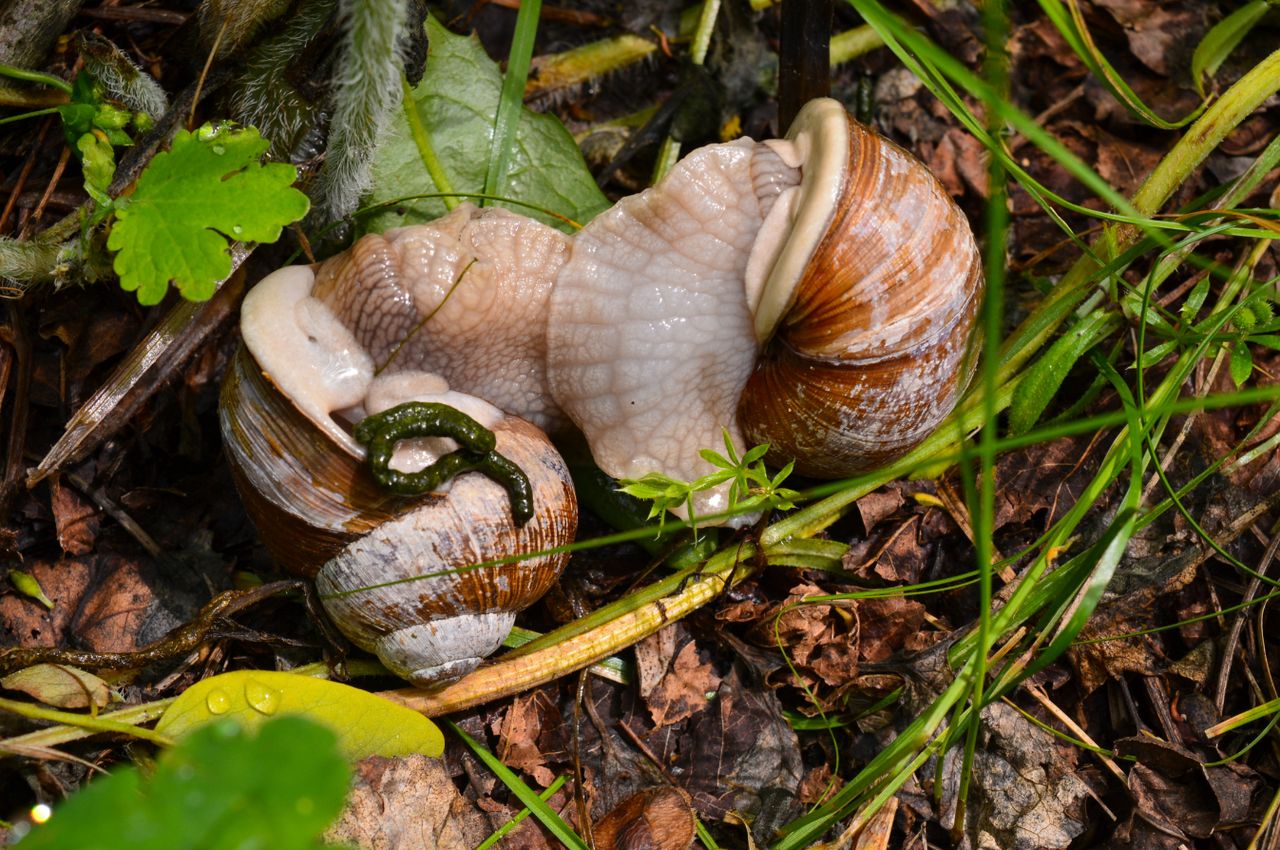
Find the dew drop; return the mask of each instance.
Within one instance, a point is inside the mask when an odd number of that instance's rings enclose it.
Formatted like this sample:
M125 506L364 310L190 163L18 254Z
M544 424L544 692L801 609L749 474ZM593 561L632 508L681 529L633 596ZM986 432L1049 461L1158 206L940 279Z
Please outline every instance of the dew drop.
M231 229L234 235L240 235L243 231L243 227L239 225L233 225Z
M273 715L278 709L281 702L281 692L255 679L249 679L245 685L245 697L250 706L264 715Z
M215 688L209 692L206 698L206 704L207 708L211 714L218 715L226 713L231 708L231 702L227 693L220 689Z
M225 154L226 150L225 146L220 144L215 144L211 146L212 152L216 155L220 156Z

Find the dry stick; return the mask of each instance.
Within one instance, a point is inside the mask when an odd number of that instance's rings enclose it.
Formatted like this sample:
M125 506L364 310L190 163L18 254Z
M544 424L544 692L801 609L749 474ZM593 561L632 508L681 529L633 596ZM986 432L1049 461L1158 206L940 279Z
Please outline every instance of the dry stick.
M247 590L225 591L206 604L193 621L177 628L164 637L134 652L109 653L42 647L13 647L0 649L0 674L42 663L63 664L78 667L116 669L136 668L190 653L202 644L218 619L232 614L273 596L300 589L302 581L291 580L271 583Z
M577 634L536 651L501 660L479 668L456 682L434 689L406 688L381 692L383 696L429 716L438 716L518 693L601 660L695 610L716 597L727 587L741 581L756 571L755 546L744 544L712 557L705 568L694 567L665 580L676 583L676 591L620 615L604 626Z
M1064 726L1072 735L1097 749L1093 754L1120 782L1123 788L1127 786L1128 779L1122 768L1113 759L1102 752L1103 748L1077 723L1051 699L1039 685L1029 685L1025 690ZM1116 816L1112 815L1113 821Z
M1215 705L1220 716L1224 711L1226 694L1230 672L1242 630L1249 616L1248 609L1243 609L1237 614L1229 632L1221 654L1221 661L1216 684ZM1245 604L1254 598L1270 565L1273 561L1280 546L1280 522L1272 529L1270 542L1265 551L1257 570L1257 575L1251 578L1242 600Z

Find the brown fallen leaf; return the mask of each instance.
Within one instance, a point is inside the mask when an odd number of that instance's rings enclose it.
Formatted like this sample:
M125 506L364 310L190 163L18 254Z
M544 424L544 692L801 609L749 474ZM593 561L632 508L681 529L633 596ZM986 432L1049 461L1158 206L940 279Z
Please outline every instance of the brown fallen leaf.
M67 555L83 555L92 551L100 524L99 512L96 507L63 481L61 476L53 476L50 480L51 506L59 545Z
M325 834L328 843L348 842L366 850L461 850L474 847L490 835L497 826L457 791L441 760L414 754L406 758L369 757L357 764L355 782L342 815ZM499 847L519 847L510 835Z
M687 794L669 785L643 790L629 797L602 817L593 828L596 850L686 850L692 845L695 835L695 819Z
M504 713L499 728L495 730L500 736L499 756L503 763L514 770L522 770L530 776L542 787L548 787L555 779L555 772L548 767L548 757L543 748L541 738L545 730L561 729L564 724L562 715L545 690L539 690L515 699Z
M655 728L680 722L707 708L721 681L710 662L701 661L694 641L688 640L672 661L666 674L646 698Z

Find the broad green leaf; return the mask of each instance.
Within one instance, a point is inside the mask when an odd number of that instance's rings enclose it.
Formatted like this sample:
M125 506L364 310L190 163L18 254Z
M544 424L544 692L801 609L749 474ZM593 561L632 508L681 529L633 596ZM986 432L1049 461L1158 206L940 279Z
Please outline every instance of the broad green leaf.
M255 736L231 720L201 728L159 757L154 774L144 779L135 768L127 767L94 781L55 810L50 822L33 830L19 845L26 850L230 850L255 847L277 850L319 850L321 833L339 814L348 789L350 771L338 752L332 731L299 717L284 717L263 725Z
M1215 24L1197 46L1192 58L1191 67L1192 80L1198 92L1204 96L1204 77L1213 75L1254 26L1274 4L1268 0L1252 0Z
M422 81L413 90L413 104L444 174L454 192L483 193L503 77L497 65L487 56L476 37L457 36L428 16L429 57ZM494 194L555 212L581 224L609 206L593 180L573 139L556 117L521 109L505 181ZM367 201L377 204L411 195L441 192L429 176L403 112L397 115L380 141L373 165L373 189ZM444 214L446 206L440 198L407 201L395 209L371 217L363 226L370 231L431 220ZM521 205L508 205L516 211L565 230L572 230L565 222Z
M146 306L160 302L172 281L188 300L206 300L214 293L216 283L231 272L228 239L249 242L274 242L284 226L305 216L310 203L304 194L291 186L297 175L293 165L259 162L270 143L251 128L211 128L206 126L194 132L178 131L170 150L156 155L140 177L133 195L117 202L117 220L108 239L108 247L117 253L113 264L124 290L137 292L138 301Z
M165 712L157 724L156 731L176 738L220 718L233 717L252 729L274 716L300 714L329 726L336 733L342 753L353 761L372 755L397 756L418 753L435 757L443 753L443 737L439 729L423 715L357 688L327 680L277 671L236 671L207 678L185 691Z
M0 685L7 689L22 692L47 705L64 709L88 708L92 705L99 708L106 706L110 698L110 689L104 681L95 675L71 666L50 664L37 664L22 669L0 679Z

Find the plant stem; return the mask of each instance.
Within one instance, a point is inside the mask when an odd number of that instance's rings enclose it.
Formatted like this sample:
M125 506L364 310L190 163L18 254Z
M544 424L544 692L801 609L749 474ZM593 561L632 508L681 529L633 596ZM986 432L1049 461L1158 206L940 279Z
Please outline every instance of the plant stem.
M441 199L448 210L453 210L459 203L458 197L452 195L453 187L436 154L428 133L417 110L412 88L406 78L401 76L403 94L402 108L421 159L431 180L440 193Z
M44 73L10 65L0 62L0 76L8 77L14 79L46 85L58 89L68 95L72 94L72 86L60 78Z
M84 715L58 710L35 704L0 698L0 709L31 719L59 723L87 730L91 733L102 732L122 733L168 747L173 743L171 739L150 729L142 729L130 723L119 721L109 717Z
M545 636L535 651L511 654L496 662L482 667L454 683L436 689L404 688L379 694L429 716L438 716L524 691L601 660L699 608L756 571L756 546L744 543L719 551L704 567L689 567L619 602L632 609L613 617L601 626L562 637L556 631Z

